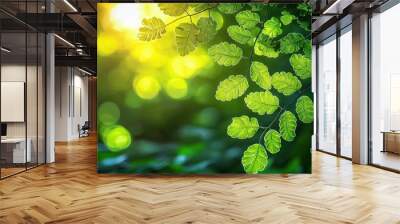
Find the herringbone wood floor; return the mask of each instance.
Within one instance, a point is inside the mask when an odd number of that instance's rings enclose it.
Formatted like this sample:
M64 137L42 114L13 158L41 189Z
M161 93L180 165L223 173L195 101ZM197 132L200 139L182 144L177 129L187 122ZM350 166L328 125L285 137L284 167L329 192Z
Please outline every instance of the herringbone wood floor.
M288 175L201 177L141 177L125 175L96 175L96 145L94 137L77 142L57 145L57 163L37 168L16 176L0 181L0 223L111 223L172 223L308 223L371 223L375 224L400 223L400 175L375 168L366 166L353 165L348 161L317 152L313 154L313 175Z

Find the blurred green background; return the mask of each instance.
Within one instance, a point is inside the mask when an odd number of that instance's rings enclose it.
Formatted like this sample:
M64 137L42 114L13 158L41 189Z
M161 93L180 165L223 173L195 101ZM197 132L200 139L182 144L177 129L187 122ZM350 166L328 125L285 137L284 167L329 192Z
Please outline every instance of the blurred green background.
M246 140L233 139L227 135L226 130L233 117L244 115L256 117L261 125L268 126L274 115L259 116L248 109L243 102L243 97L229 102L221 102L214 99L215 91L220 81L231 75L242 74L247 76L250 62L244 59L238 66L224 67L216 64L207 56L207 47L222 41L232 42L225 30L230 24L236 24L234 15L224 15L216 10L212 12L222 26L213 42L201 46L187 56L181 56L177 53L174 33L175 25L168 26L166 35L160 39L149 42L140 41L137 37L142 19L156 16L168 22L175 18L163 15L156 3L103 3L99 5L98 41L98 172L103 173L213 174L232 173L244 173L241 161L242 154L249 145L258 142L261 130L253 138ZM298 123L295 140L289 143L284 141L280 152L269 156L269 165L262 173L311 173L311 140L313 124ZM282 71L292 71L289 62L289 55L282 55L275 59L254 57L268 66L270 73ZM296 12L296 5L279 5L268 8L268 17L275 16L279 17L283 8ZM310 40L310 31L304 31L296 22L285 27L283 36L290 32L298 32ZM288 98L273 92L280 97L281 105L286 105L300 95L294 94ZM310 90L311 80L302 80L303 88L308 88L304 95L313 96ZM194 21L203 16L209 16L208 11L193 17ZM249 90L261 90L256 85L250 84ZM250 55L250 47L244 49L244 55ZM294 103L289 109L294 112ZM272 127L277 128L278 122ZM183 21L190 20L184 17Z

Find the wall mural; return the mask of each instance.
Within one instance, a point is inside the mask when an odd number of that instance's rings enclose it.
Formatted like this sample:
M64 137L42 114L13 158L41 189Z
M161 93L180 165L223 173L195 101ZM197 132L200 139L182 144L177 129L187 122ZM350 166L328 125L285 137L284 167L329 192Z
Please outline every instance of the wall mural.
M311 138L313 131L313 104L311 88L311 7L305 4L218 3L100 3L98 14L98 173L177 174L268 173L311 173Z

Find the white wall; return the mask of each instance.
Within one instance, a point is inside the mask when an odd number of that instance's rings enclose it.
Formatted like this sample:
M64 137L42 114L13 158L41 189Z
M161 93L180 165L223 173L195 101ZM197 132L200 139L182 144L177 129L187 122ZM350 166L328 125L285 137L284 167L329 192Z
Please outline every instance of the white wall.
M75 68L69 67L56 67L56 75L55 108L55 141L70 141L79 138L78 125L83 125L85 121L88 121L88 78L81 72Z
M43 89L44 83L43 81L44 75L41 67L15 63L11 64L3 64L1 67L1 82L22 82L26 83L26 105L22 109L24 114L26 111L27 120L22 122L7 122L7 137L12 138L24 138L25 134L29 140L32 153L32 161L36 163L36 157L39 158L39 163L44 163L44 156L45 141L44 137L45 133L44 126L45 126L44 113L44 94L45 90ZM1 110L10 110L10 108L1 108ZM36 153L40 153L38 157ZM3 98L8 96L2 96Z

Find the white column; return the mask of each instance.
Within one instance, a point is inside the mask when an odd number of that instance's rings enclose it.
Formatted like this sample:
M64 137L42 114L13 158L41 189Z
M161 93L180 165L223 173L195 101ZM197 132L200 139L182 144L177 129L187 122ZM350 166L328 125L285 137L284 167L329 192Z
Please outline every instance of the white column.
M352 159L354 163L361 164L368 164L368 15L361 15L360 17L353 19L352 30L353 31L352 38L352 51L353 49L352 62L353 77L352 84L352 93L353 97L352 102Z
M46 163L50 163L55 162L55 146L54 142L55 130L55 47L54 34L50 33L46 35L46 147ZM47 12L54 12L54 7L51 1L47 1L46 8L47 6Z

